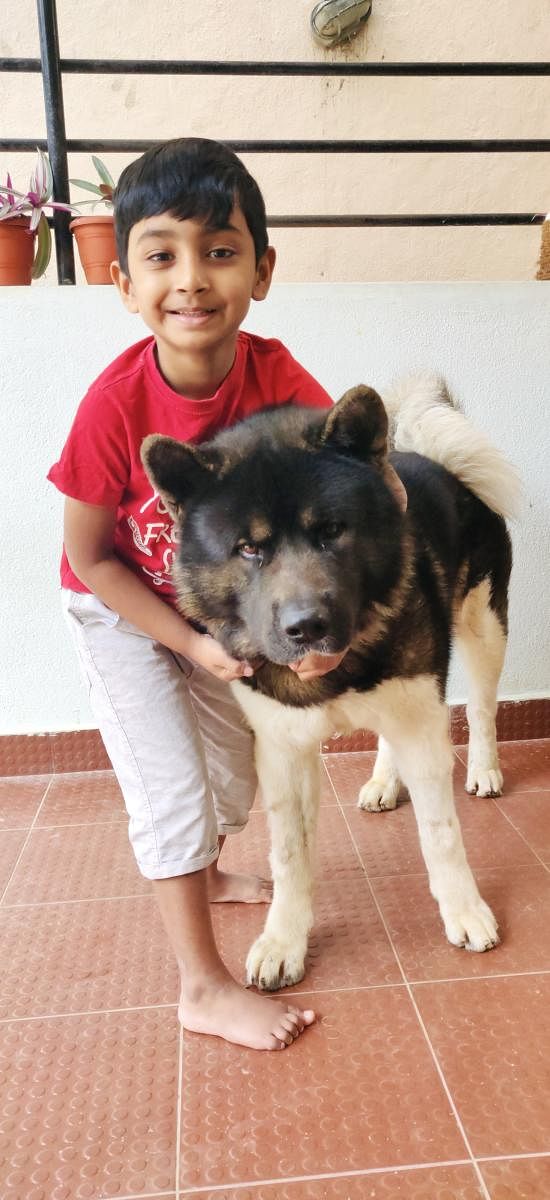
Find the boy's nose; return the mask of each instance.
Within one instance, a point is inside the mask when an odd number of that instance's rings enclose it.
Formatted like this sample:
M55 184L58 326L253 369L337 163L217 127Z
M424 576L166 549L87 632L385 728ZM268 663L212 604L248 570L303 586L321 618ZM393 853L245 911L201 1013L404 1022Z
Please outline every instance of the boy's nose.
M207 287L206 273L203 262L198 258L191 257L180 261L178 264L176 275L176 286L178 290L190 293L201 291Z

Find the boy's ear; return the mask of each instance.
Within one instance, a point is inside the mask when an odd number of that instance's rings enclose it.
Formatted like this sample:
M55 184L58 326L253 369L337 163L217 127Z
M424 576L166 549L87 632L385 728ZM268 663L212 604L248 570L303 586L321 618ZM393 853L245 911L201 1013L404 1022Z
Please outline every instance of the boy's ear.
M144 439L141 446L141 458L146 473L155 491L159 493L172 515L177 519L180 515L185 505L198 490L202 488L220 466L220 456L214 451L203 452L199 448L159 434L151 434Z
M395 470L388 460L388 418L381 398L372 388L360 385L347 391L329 412L321 432L321 444L330 446L338 451L369 463L378 470L401 510L405 512L407 505L407 493Z
M256 270L256 276L252 294L253 299L259 301L263 300L268 294L272 279L276 258L276 252L273 246L268 246L266 250L258 262Z
M110 265L110 272L112 281L118 291L125 306L129 312L136 314L139 310L134 294L130 277L123 272L118 261L114 260Z

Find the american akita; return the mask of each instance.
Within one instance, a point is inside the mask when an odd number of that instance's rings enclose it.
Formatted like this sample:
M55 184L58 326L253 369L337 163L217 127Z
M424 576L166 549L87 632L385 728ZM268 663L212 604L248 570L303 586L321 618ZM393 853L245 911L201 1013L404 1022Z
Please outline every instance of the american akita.
M402 386L386 399L396 450L388 456L388 416L379 395L368 387L352 388L328 413L288 405L263 411L197 447L154 435L144 441L142 456L148 475L179 523L179 547L174 573L182 613L215 635L231 655L254 663L255 676L231 685L255 734L258 773L269 818L274 895L264 930L248 952L248 980L267 990L294 984L303 977L308 934L312 924L312 859L318 803L320 739L366 727L380 736L373 776L360 792L359 807L370 810L394 808L401 778L412 798L431 891L438 903L449 941L480 952L498 944L497 921L479 893L467 862L453 800L452 757L444 695L453 634L468 668L470 693L467 711L470 733L467 791L481 795L499 794L502 786L495 736L496 691L505 649L511 548L503 516L513 514L519 488L515 472L453 406L441 381L427 376ZM311 651L330 654L350 647L338 668L307 683L286 665Z

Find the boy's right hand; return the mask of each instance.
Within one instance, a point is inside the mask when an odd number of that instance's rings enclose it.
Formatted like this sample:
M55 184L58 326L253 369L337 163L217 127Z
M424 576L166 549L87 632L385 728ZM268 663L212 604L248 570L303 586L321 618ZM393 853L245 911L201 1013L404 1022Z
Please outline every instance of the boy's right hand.
M222 681L229 682L245 677L250 677L255 673L252 667L247 661L240 661L227 654L223 648L214 638L207 634L197 634L189 651L189 656L192 660Z

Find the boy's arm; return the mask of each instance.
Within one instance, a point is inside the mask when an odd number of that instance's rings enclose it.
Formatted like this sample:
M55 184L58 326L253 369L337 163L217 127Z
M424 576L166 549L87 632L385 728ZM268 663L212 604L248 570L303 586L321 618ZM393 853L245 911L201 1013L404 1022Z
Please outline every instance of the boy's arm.
M221 679L229 681L253 674L251 665L232 659L211 636L198 634L178 612L149 589L114 553L113 542L117 510L89 504L67 497L65 501L64 532L65 549L72 570L76 576L110 608L149 636L176 652L188 657Z

